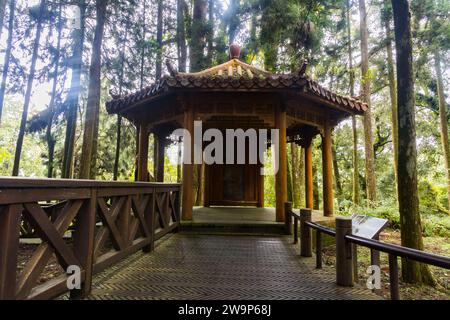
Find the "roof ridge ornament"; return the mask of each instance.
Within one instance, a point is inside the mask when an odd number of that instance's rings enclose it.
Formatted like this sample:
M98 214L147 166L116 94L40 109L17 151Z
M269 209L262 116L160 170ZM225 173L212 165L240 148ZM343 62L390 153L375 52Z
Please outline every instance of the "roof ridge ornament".
M167 58L165 62L170 75L172 76L176 76L178 73L178 72L175 67L174 67L169 59L168 60Z
M122 96L118 94L114 91L116 90L110 89L109 91L109 95L111 96L113 100L120 99L121 97Z
M239 45L235 43L234 43L229 46L229 56L230 60L235 59L239 59L240 57L240 55L241 49Z
M298 72L299 75L302 76L304 75L308 66L308 64L309 64L307 59L304 59L304 60L301 67Z

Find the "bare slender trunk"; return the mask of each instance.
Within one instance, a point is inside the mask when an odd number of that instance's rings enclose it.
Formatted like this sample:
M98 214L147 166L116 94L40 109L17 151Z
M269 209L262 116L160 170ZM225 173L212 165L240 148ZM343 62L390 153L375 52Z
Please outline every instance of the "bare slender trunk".
M60 1L59 6L58 18L57 31L58 29L57 44L55 58L55 64L54 75L51 94L51 98L48 109L49 109L49 117L47 125L46 138L47 143L48 147L48 170L47 174L48 178L53 178L54 160L54 152L55 148L56 140L52 133L52 128L55 111L55 101L57 90L58 79L59 73L59 66L61 46L62 24L62 1Z
M0 0L0 38L1 40L2 31L3 29L4 19L6 12L6 8L7 0Z
M191 29L190 58L190 71L193 72L199 71L205 67L205 60L204 51L206 47L206 22L207 0L194 0L193 19Z
M338 201L339 203L342 199L343 192L342 191L342 187L339 169L338 165L336 148L334 142L332 146L333 167L333 171L335 179L336 195Z
M319 188L317 172L318 171L316 166L314 164L313 169L313 206L314 210L319 210L320 208L320 199Z
M180 72L186 72L187 49L186 44L185 21L185 9L186 5L185 0L177 0L177 41L178 63L178 68Z
M398 156L398 195L400 218L402 246L423 250L423 243L417 184L417 161L414 94L414 79L409 4L407 0L392 0L395 31L397 74L398 119L399 123L398 132L399 143ZM432 283L433 279L427 266L411 260L402 259L402 277L405 282L418 283L425 282Z
M118 114L117 117L117 122L116 143L115 158L113 170L113 179L115 182L118 178L119 164L120 156L121 142L122 116ZM119 96L123 96L123 88L125 69L125 57L126 45L128 38L128 33L129 25L128 20L125 26L125 36L122 43L122 48L120 54L120 63L119 86Z
M85 124L81 159L80 164L80 178L85 179L92 178L95 172L92 172L96 165L96 148L98 131L99 109L100 105L101 73L101 51L106 14L107 0L99 0L96 2L97 12L97 25L96 25L92 51L89 82L89 88L88 99L86 109Z
M289 160L288 152L286 152L286 165L287 185L287 201L292 202L293 202L293 172L291 163Z
M145 46L146 32L147 28L146 19L146 0L143 0L143 15L142 20L143 18L142 25L142 33L141 44L141 48L140 75L140 89L142 90L144 86L144 81L145 75L144 77L145 57L146 53Z
M13 35L14 24L15 4L15 0L10 0L10 8L8 28L8 32L7 47L5 53L5 57L2 74L2 80L0 88L0 124L1 126L1 121L4 102L4 98L6 93L6 84L11 58L12 45Z
M146 50L145 43L146 39L147 23L147 9L146 0L143 0L142 26L142 30L141 41L140 46L141 44L140 61L140 87L141 91L144 87L145 75L145 66ZM137 160L139 153L139 128L137 124L135 124L135 137L136 153L135 155ZM135 161L136 165L135 175L137 180L138 175L137 172L137 161Z
M163 0L158 0L157 22L157 43L156 62L156 66L155 79L157 80L161 78L162 72L162 53L163 47L162 43L163 31Z
M292 192L293 204L294 208L299 208L300 206L300 185L301 181L299 171L300 167L299 166L298 147L296 143L292 141L291 146L291 157L292 179Z
M66 120L67 126L65 135L64 152L62 164L62 178L72 178L73 174L73 161L75 145L75 140L77 121L77 114L79 106L79 97L81 89L81 75L83 62L82 55L84 46L85 30L85 17L86 7L85 0L79 0L78 5L80 12L80 28L73 31L73 55L70 63L72 70L71 86L67 100L68 106Z
M20 163L26 124L33 85L35 74L37 59L38 59L39 47L42 29L42 18L45 8L46 0L41 0L39 7L39 11L37 19L36 34L31 61L31 65L27 83L27 87L25 95L25 99L23 109L19 131L18 139L16 145L14 164L12 174L14 176L18 176L19 172Z
M239 17L238 13L239 5L239 1L237 0L230 0L229 5L228 12L228 32L229 44L232 44L235 40L236 35L238 27L239 27Z
M393 51L391 38L390 19L386 16L384 20L387 43L386 47L387 53L387 58L388 74L390 94L391 104L391 113L392 129L394 162L395 182L396 197L398 198L397 193L398 195L397 185L398 187L398 177L397 173L398 161L398 130L397 107L397 100L396 85L394 67ZM388 0L384 0L384 4L387 15L387 10Z
M437 85L439 101L439 113L441 134L442 146L443 150L447 181L448 203L448 207L450 210L450 154L449 145L448 128L446 106L443 83L441 64L441 58L440 53L437 49L434 54L435 66L436 73L437 79Z
M298 171L299 183L298 181L299 189L299 207L304 207L306 206L305 199L305 194L306 190L305 183L305 150L304 148L300 148L300 155L298 165Z
M119 115L117 115L117 124L116 141L116 145L115 158L113 170L113 179L115 182L118 178L119 163L120 157L121 139L121 135L122 117Z
M358 166L359 168L358 157L358 140L357 127L356 116L352 116L352 121L353 143L353 157L352 161L353 165L353 173L352 184L353 191L352 198L353 202L356 206L360 204L360 188L359 171Z
M362 82L361 88L362 88L362 100L367 103L369 107L365 114L363 121L365 138L365 151L366 173L366 177L367 199L372 203L376 201L376 188L375 171L374 156L373 143L372 120L371 105L370 94L371 94L370 90L371 81L369 71L368 37L367 18L365 0L359 0L360 18L361 46L361 60Z
M208 3L208 22L209 24L207 42L208 42L207 47L207 54L206 63L208 67L212 65L213 55L213 51L214 31L214 0L209 0Z
M359 205L360 201L359 171L358 164L358 142L357 127L356 116L352 115L352 120L353 146L353 157L352 162L353 166L352 183L352 197L354 205ZM347 0L347 8L346 12L347 20L347 35L348 47L349 63L348 67L349 77L349 86L350 96L354 97L355 78L355 74L353 68L353 54L351 32L351 24L350 13L351 7L350 0Z

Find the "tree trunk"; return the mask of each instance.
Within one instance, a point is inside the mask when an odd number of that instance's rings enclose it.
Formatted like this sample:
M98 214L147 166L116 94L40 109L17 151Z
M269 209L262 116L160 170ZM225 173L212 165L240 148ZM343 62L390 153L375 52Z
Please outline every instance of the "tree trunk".
M206 66L208 67L212 67L213 53L214 29L214 0L209 0L208 3L208 22L207 45L207 49Z
M298 164L298 175L299 179L298 183L299 187L299 198L298 207L306 207L305 198L306 191L305 184L305 149L303 148L299 148L300 150L300 154Z
M18 176L19 172L21 153L22 150L26 124L27 120L28 112L31 96L35 74L37 59L38 59L39 47L42 29L42 18L45 8L46 2L45 0L41 0L39 7L39 11L37 19L36 33L31 61L31 65L28 77L26 93L20 125L18 139L16 145L15 155L12 176Z
M194 0L193 20L191 28L190 58L190 72L196 72L202 70L205 66L205 60L204 51L206 47L206 37L207 23L206 19L207 5L207 0Z
M6 6L7 0L0 0L0 40L1 38L3 28L4 20L4 19L6 12Z
M187 51L186 42L185 22L185 18L184 14L186 5L185 0L177 0L177 42L178 64L178 68L180 72L186 72Z
M59 6L58 18L57 29L58 31L56 52L55 55L55 64L54 75L51 94L51 99L48 107L49 111L49 117L47 125L46 138L48 149L48 170L47 174L48 178L53 178L54 160L54 152L55 148L56 140L52 133L52 128L55 111L55 101L57 90L58 79L59 73L59 66L61 46L62 26L62 1L60 1Z
M313 209L315 210L319 210L320 208L320 198L318 181L317 172L317 168L314 164L313 166Z
M365 114L363 121L365 137L365 151L366 173L366 179L367 197L370 202L376 201L376 186L375 173L374 156L373 143L372 120L370 94L370 89L371 81L369 71L368 37L367 18L365 0L359 0L360 18L361 46L361 63L362 81L361 85L362 91L362 100L367 103L369 107Z
M434 54L435 66L437 81L437 87L439 102L439 113L441 134L442 146L443 150L446 173L447 181L448 205L450 211L450 154L449 145L448 128L446 106L443 83L440 52L437 49Z
M67 99L68 105L66 120L67 124L65 136L63 161L62 162L62 178L72 178L73 174L73 160L75 145L75 139L77 120L77 116L79 104L79 97L81 89L81 75L83 63L82 56L84 46L85 32L85 17L86 7L85 0L79 0L78 5L77 3L80 13L80 28L73 31L73 55L70 63L72 70L71 85Z
M117 115L117 122L116 141L116 145L115 158L113 170L113 180L116 181L118 180L118 176L119 164L120 157L121 139L121 135L122 117L119 115Z
M414 79L409 4L407 0L392 0L395 31L397 74L398 119L399 123L398 132L399 143L398 156L398 195L400 218L402 246L423 250L422 232L417 185L417 161L414 94ZM432 281L432 277L427 266L411 260L402 259L402 277L405 282L418 283Z
M229 4L228 13L228 32L229 44L233 44L234 41L236 36L237 30L239 26L239 17L238 13L239 5L239 1L237 0L230 0Z
M146 4L146 0L143 0L143 5L142 28L141 49L141 53L140 51L141 56L140 67L140 87L141 91L144 87L145 75L145 63L146 53L145 46L147 25L146 14L147 5ZM136 136L137 146L139 145L138 141L139 139L139 135L137 132ZM139 132L138 127L136 127L136 131ZM138 151L135 153L138 154Z
M107 0L99 0L96 2L97 14L97 23L94 36L89 76L89 89L86 109L85 126L84 130L82 152L80 164L80 179L89 179L96 173L91 169L95 168L96 162L96 155L95 157L98 131L99 109L100 105L101 73L101 51L106 14Z
M129 17L126 17L125 30L125 34L124 39L121 39L122 43L122 46L120 54L120 61L119 82L119 96L123 96L123 88L125 69L125 57L126 45L128 38L129 21ZM121 136L122 116L118 114L117 117L116 145L115 156L113 171L113 179L115 182L118 178L119 164L120 157L121 141Z
M390 21L390 17L388 5L388 0L384 0L384 7L386 16L384 18L385 29L387 42L386 48L387 52L387 58L388 74L390 94L391 104L391 113L393 145L394 162L395 182L395 189L397 198L398 191L397 189L398 183L398 177L397 173L398 161L398 130L397 107L397 100L396 85L394 67L393 51L391 39Z
M2 74L2 80L0 88L0 124L1 126L1 121L4 102L4 98L6 93L6 84L11 58L12 45L13 35L14 24L15 4L15 0L10 0L10 8L8 28L8 34L7 45L5 53L3 69Z
M142 31L141 39L140 47L141 45L140 56L140 90L144 89L145 75L145 71L146 45L147 17L147 9L146 0L143 0L142 24ZM135 123L135 136L136 153L135 155L138 160L139 152L139 126ZM137 171L138 173L138 166L136 160L136 167L135 174L136 182L138 177Z
M333 143L332 147L333 167L333 171L335 179L336 195L338 202L340 202L343 194L342 191L342 186L341 182L339 169L337 159L337 155L336 148L334 142Z
M292 141L291 146L291 157L292 185L292 189L293 207L296 208L300 208L301 204L300 203L300 191L301 181L299 171L300 168L299 164L298 149L299 149L296 143Z
M287 185L287 201L292 202L293 202L293 178L292 176L293 172L292 168L291 163L289 160L288 154L286 151L286 165Z
M157 17L157 47L156 56L155 79L158 80L161 78L162 72L162 54L163 46L162 42L163 34L163 0L158 0Z
M359 173L358 150L358 142L357 127L356 116L352 116L352 120L353 142L353 156L352 161L353 165L353 169L352 190L353 188L352 197L353 202L356 206L360 204L360 186Z
M359 171L358 164L358 142L357 127L356 116L352 115L352 120L353 146L353 157L352 161L353 165L352 184L352 197L354 205L359 205L360 201ZM349 63L348 67L349 77L349 86L350 96L352 97L356 94L354 93L355 81L355 74L353 68L353 54L351 32L351 21L350 16L351 7L350 0L347 0L347 8L346 12L347 26L347 35L348 47Z

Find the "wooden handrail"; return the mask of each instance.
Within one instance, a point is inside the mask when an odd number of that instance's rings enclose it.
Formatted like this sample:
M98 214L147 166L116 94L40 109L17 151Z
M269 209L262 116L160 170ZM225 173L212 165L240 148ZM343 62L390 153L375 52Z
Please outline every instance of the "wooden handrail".
M347 235L346 238L349 241L355 244L386 253L394 255L400 257L407 258L412 260L447 269L450 269L450 257L443 256L434 254L411 248L401 246L393 244L385 243L376 240L364 238L354 235Z
M4 177L0 176L0 189L21 188L92 188L96 187L99 188L103 187L114 188L120 188L127 187L131 188L148 187L156 187L160 186L167 187L177 187L182 184L176 183L148 182L137 182L115 181L96 180L76 179L59 179L39 178L39 179L20 177Z
M176 232L180 226L180 203L181 185L177 184L53 179L0 178L0 249L0 299L46 299L55 297L69 290L66 285L67 275L63 274L38 286L35 285L50 258L56 253L57 261L64 269L70 265L80 266L82 286L81 290L71 290L71 297L77 297L89 294L93 274L98 272L140 249L146 252L153 250L155 241L170 232ZM26 264L16 280L20 232L28 232L34 237L38 236L43 240ZM69 246L64 237L68 229L72 232L73 237Z
M389 265L390 281L391 299L395 300L399 300L398 277L398 265L397 258L401 257L439 267L447 269L450 269L450 257L443 256L430 253L419 250L388 243L384 243L377 240L364 238L356 235L349 234L342 237L345 243L363 246L373 250L383 252L389 255ZM317 231L316 238L316 268L322 268L321 254L322 256L321 235L323 233L336 238L337 231L319 224L309 221L303 221L303 225ZM286 216L297 217L301 219L301 214L294 213L291 206L285 204ZM310 235L309 238L301 237L302 241L307 242L308 246L311 241ZM346 250L346 257L340 257L348 260L348 253L351 251L356 251L355 248L352 250ZM350 267L350 270L346 270L348 277L352 277L352 271ZM336 256L336 261L340 258ZM352 254L350 254L352 260L353 259Z

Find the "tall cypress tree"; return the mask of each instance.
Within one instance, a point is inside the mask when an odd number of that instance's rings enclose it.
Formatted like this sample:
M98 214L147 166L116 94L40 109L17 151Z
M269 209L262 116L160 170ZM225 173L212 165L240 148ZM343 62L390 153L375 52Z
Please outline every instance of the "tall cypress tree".
M9 69L11 59L12 45L14 26L14 20L16 1L14 0L10 0L10 4L8 30L8 34L7 45L5 53L2 74L2 78L0 88L0 124L1 126L1 121L4 103L4 99L6 92L6 88L7 80Z
M80 178L85 179L94 178L95 176L97 143L100 101L100 94L101 84L100 80L101 72L101 52L105 22L106 20L106 12L108 1L106 0L96 0L97 17L96 20L97 22L94 36L89 75L89 87L87 104L86 108L85 125L83 137L83 142L81 159L80 164Z
M12 176L18 176L19 172L21 156L22 149L29 108L33 86L35 75L37 59L38 59L40 41L42 30L43 21L43 17L46 5L46 0L41 0L38 11L37 16L36 33L33 48L30 71L29 71L24 103L20 125L18 139L17 139Z
M419 210L419 203L417 183L417 158L414 91L414 81L411 26L408 0L392 0L395 29L395 34L397 69L397 89L398 105L397 112L399 124L398 131L399 146L398 153L398 195L401 231L401 241L403 246L423 250L422 228ZM427 266L411 260L402 259L402 277L405 282L419 283L424 282L433 283L432 277Z

